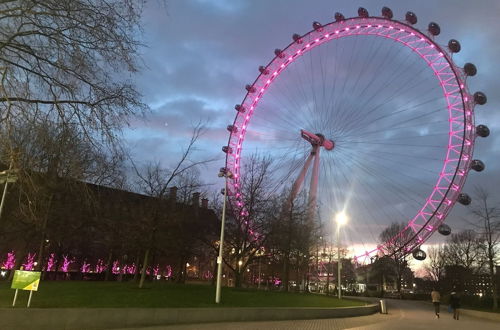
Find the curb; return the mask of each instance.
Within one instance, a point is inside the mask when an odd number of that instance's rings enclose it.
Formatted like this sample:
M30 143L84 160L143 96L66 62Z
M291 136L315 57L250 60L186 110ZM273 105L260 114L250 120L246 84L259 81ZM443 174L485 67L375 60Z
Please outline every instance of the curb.
M0 319L2 319L2 326L9 329L108 329L142 327L177 324L216 322L255 321L334 318L338 318L369 315L379 311L379 304L373 304L358 307L322 308L99 308L77 309L68 308L50 309L33 308L27 309L12 309L4 308L0 309Z

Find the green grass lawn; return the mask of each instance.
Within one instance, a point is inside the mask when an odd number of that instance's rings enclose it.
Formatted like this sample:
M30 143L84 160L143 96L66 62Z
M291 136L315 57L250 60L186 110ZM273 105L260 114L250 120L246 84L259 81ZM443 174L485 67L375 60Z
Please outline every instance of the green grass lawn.
M64 308L87 307L91 308L114 307L144 307L148 308L157 307L238 307L344 307L365 305L363 302L348 300L339 300L335 298L312 294L307 294L261 291L227 288L223 288L221 305L214 304L215 294L215 288L208 285L187 284L183 285L160 282L148 283L146 288L138 289L136 283L126 282L57 281L40 282L39 291L33 293L31 307L40 308ZM10 288L10 282L0 282L0 307L10 307L14 296L14 290ZM26 306L29 292L20 290L16 306Z

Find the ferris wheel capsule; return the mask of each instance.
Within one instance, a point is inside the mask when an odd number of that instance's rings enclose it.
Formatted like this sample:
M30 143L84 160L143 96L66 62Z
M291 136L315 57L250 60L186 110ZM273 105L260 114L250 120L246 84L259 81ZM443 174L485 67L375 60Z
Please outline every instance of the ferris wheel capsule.
M428 30L431 35L436 36L440 34L440 27L437 23L433 22L430 22L428 26Z
M257 90L256 89L253 85L247 84L245 87L245 88L248 92L249 93L253 93Z
M323 27L322 24L316 21L312 24L314 30L318 31L322 31Z
M463 205L467 205L471 204L471 198L468 194L464 193L460 193L457 199L458 202Z
M476 135L485 138L483 137L488 137L490 135L490 131L488 127L485 125L478 125L476 128Z
M239 104L236 104L235 107L234 107L237 112L241 113L245 113L246 109L243 105Z
M383 7L382 10L382 16L387 19L392 19L393 17L393 13L391 9L387 7Z
M259 72L264 75L265 75L269 74L269 70L265 67L263 66L259 66Z
M480 160L476 159L471 162L471 168L476 171L479 172L483 171L485 168L485 164Z
M301 43L303 42L301 36L298 34L293 34L292 38L295 42L300 44Z
M421 261L425 260L427 255L426 255L425 251L424 251L419 248L416 248L412 253L413 257L417 260Z
M482 92L479 91L474 93L474 100L476 104L483 105L487 102L487 99L486 95Z
M438 232L444 236L447 236L451 234L451 227L446 224L441 224L438 228Z
M460 42L454 39L450 39L452 40L449 40L448 45L449 50L453 53L457 53L460 52L461 48Z
M370 17L369 16L369 14L367 10L368 9L362 8L364 7L359 7L358 12L359 17L366 18Z
M410 11L408 11L405 16L406 21L410 24L413 25L417 23L417 18L416 14Z
M337 22L344 21L345 19L344 15L342 13L338 12L337 11L334 15L335 21Z
M464 66L464 71L467 76L475 76L477 72L477 69L475 65L471 63L466 63Z
M284 58L285 57L285 53L280 49L275 49L275 51L274 52L276 56L280 58Z

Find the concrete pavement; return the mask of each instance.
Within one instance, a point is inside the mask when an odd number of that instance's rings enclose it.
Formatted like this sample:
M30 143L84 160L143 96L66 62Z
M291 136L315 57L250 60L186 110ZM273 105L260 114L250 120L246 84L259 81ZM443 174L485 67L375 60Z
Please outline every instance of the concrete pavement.
M442 306L441 316L439 319L435 318L433 307L431 303L416 301L392 300L387 300L389 315L378 314L367 316L347 318L312 320L271 321L259 322L241 322L219 323L161 326L141 328L135 328L135 330L172 330L176 329L181 330L230 330L234 329L243 330L263 329L276 330L290 330L294 329L307 330L321 330L354 329L358 330L367 329L373 330L390 329L438 329L469 330L500 330L500 323L498 322L462 315L458 321L453 319L452 315Z

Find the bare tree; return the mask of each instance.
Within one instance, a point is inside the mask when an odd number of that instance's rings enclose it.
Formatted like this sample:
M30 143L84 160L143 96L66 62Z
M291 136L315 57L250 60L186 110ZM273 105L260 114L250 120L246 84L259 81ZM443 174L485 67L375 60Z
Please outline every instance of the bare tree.
M408 241L414 233L404 222L399 223L395 222L390 225L380 234L379 238L380 242L384 243L384 253L394 261L396 278L396 286L399 293L401 292L401 283L403 272L407 265L406 257L407 253L405 247Z
M196 160L192 159L196 143L205 130L204 125L200 122L193 127L192 134L187 146L183 151L179 160L169 169L162 167L159 162L148 164L141 169L136 166L132 160L132 162L137 178L138 191L159 200L165 200L168 193L168 189L177 180L183 180L187 187L202 186L198 181L188 181L189 174L199 166L207 164L215 159ZM151 251L155 249L156 245L156 237L161 214L160 209L154 208L149 216L143 219L144 221L141 231L143 233L142 237L146 240L144 249L143 267L141 271L141 277L138 288L142 288L145 279Z
M116 140L116 130L121 127L129 115L143 112L148 107L140 101L140 95L127 77L139 70L138 57L140 23L143 1L121 0L13 0L0 2L0 19L2 27L0 34L0 123L5 126L11 126L14 121L30 121L34 118L44 117L64 125L77 125L87 139L97 145Z
M444 255L446 259L446 264L453 266L462 266L466 273L479 273L483 268L485 263L484 252L484 248L482 240L473 230L466 230L452 234L444 248Z
M111 185L116 183L119 165L123 159L118 142L117 133L131 114L143 114L147 109L129 77L140 69L138 51L140 44L138 40L143 1L119 0L13 0L0 2L0 135L0 163L5 163L15 152L19 156L16 168L20 170L19 191L20 211L26 215L22 219L31 221L44 238L54 193L59 177ZM38 258L42 258L42 242ZM30 134L19 134L20 130ZM123 175L118 181L124 182Z
M257 258L256 254L264 244L267 239L267 223L269 220L269 207L273 201L272 190L272 159L268 157L261 157L257 155L253 155L245 165L242 172L241 185L243 200L242 206L233 205L227 217L226 230L227 236L225 247L227 251L225 254L224 263L233 271L235 278L235 284L237 287L241 286L242 275L246 268L250 264Z
M498 295L497 291L498 285L495 280L495 264L499 254L498 251L498 245L500 241L500 208L489 204L489 195L487 191L479 187L476 187L476 191L477 201L471 210L471 211L475 218L473 222L468 222L473 224L475 229L483 239L485 243L485 247L484 251L486 255L486 259L488 264L488 269L492 291L493 303L493 309L498 309Z
M105 154L99 149L95 149L78 128L61 125L51 121L38 119L31 122L21 122L11 127L8 133L5 126L0 127L0 135L5 138L10 132L10 138L0 140L0 155L6 157L15 149L14 165L18 170L17 174L18 180L11 190L18 198L11 200L13 211L9 220L13 229L20 226L33 233L27 234L33 240L39 240L37 259L38 268L42 268L46 245L45 241L50 237L53 245L61 245L71 234L92 221L90 217L80 218L73 213L71 222L63 223L55 223L56 219L54 205L60 201L62 195L69 194L79 195L79 205L85 205L89 209L95 205L87 183L97 183L113 185L124 180L121 170L123 158L117 154L110 156ZM18 261L22 262L24 249L19 247L19 256Z
M312 229L308 220L308 205L306 195L303 193L290 202L287 197L274 200L275 205L271 208L272 212L269 216L269 222L270 228L268 232L269 238L267 243L268 249L272 250L277 258L282 263L283 269L282 273L283 285L284 290L288 292L294 256L295 256L295 265L296 269L299 267L300 257L309 256L310 248L309 244ZM281 213L274 211L283 209ZM283 195L287 196L288 192Z
M438 246L431 246L427 251L428 261L424 267L429 277L432 281L439 282L444 278L445 273L446 259L444 253L444 247L440 245Z

